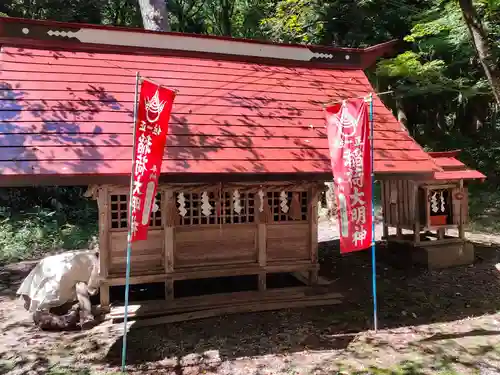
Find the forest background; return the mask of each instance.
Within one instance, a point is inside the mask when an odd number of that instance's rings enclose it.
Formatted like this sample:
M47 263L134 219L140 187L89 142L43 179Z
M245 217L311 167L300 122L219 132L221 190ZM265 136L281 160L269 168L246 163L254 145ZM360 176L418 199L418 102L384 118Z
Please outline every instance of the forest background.
M471 167L478 169L487 175L486 183L473 185L470 189L471 229L491 232L500 229L500 193L498 189L500 178L500 6L500 0L212 0L151 0L4 0L0 5L0 16L135 27L193 33L260 39L281 42L306 43L344 47L366 47L393 39L404 41L394 57L381 60L366 72L377 92L393 90L393 94L381 97L415 139L428 150L448 150L461 149L460 159ZM60 187L0 188L0 264L13 261L37 257L59 249L83 248L95 244L97 232L97 203L83 197L86 186Z

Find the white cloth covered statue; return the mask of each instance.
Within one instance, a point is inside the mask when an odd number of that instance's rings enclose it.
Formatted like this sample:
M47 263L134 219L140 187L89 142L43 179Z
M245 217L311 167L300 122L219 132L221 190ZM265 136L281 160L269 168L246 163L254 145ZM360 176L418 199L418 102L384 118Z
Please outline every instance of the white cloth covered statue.
M41 260L25 279L17 291L17 295L29 297L29 307L26 308L31 312L46 310L50 308L60 306L66 303L76 301L77 297L76 287L77 283L84 283L87 285L89 294L94 295L98 291L100 282L99 275L99 263L98 254L93 250L81 250L79 251L71 251L47 257Z

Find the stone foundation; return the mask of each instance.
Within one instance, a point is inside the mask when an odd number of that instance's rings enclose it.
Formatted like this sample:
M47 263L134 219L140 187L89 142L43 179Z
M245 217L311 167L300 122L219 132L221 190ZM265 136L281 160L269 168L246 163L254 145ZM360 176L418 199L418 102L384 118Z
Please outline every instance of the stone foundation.
M427 266L429 270L436 269L440 269L463 265L473 264L474 260L474 245L467 241L452 243L434 244L430 246L422 246L414 249L412 256L412 260L417 263Z

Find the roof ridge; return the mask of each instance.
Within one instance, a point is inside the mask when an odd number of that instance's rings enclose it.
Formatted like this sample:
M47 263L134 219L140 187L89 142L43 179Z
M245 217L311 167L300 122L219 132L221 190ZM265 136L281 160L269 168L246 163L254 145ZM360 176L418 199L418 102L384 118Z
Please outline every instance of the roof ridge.
M280 60L298 64L314 64L326 66L364 69L372 64L380 56L392 52L398 40L393 40L366 48L345 48L329 46L275 43L268 41L240 38L172 32L160 32L128 27L34 20L21 18L1 17L0 22L0 43L28 46L45 45L67 47L73 48L77 45L87 48L112 47L116 50L132 49L139 50L149 49L178 55L193 54L199 54L227 57L243 61L254 60Z

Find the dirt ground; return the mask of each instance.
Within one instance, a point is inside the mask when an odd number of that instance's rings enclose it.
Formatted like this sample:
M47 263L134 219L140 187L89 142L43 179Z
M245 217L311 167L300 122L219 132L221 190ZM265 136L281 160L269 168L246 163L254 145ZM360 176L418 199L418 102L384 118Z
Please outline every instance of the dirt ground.
M476 260L474 265L432 272L411 265L404 259L388 257L382 244L378 249L377 271L379 314L379 332L373 332L371 288L371 260L369 251L340 257L335 236L335 225L323 221L320 226L320 254L323 276L334 280L345 301L342 305L262 313L242 314L160 326L132 329L128 335L128 371L132 374L217 374L221 375L392 374L500 374L500 306L499 275L494 266L500 259L500 236L469 234L469 238L476 243ZM62 333L44 333L33 327L29 316L15 297L16 288L34 264L27 262L7 266L0 270L0 373L13 374L90 375L119 373L122 335L102 330Z

